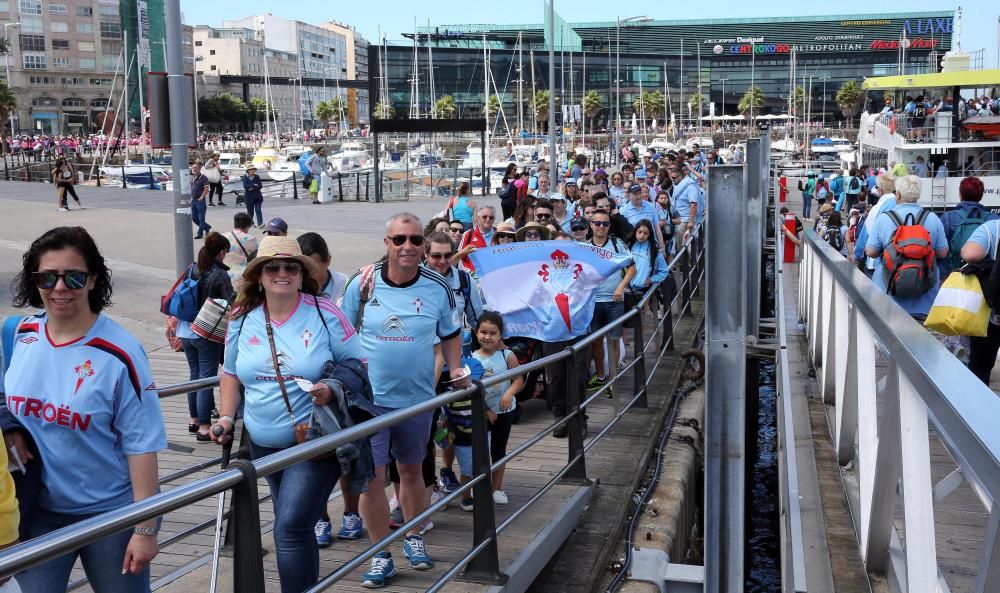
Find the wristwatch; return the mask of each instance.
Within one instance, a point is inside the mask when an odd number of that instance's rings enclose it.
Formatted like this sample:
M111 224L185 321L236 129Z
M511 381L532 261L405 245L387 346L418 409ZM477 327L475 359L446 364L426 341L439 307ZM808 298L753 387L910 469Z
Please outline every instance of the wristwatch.
M142 536L156 536L158 533L158 528L154 527L144 527L136 526L134 529L134 534Z

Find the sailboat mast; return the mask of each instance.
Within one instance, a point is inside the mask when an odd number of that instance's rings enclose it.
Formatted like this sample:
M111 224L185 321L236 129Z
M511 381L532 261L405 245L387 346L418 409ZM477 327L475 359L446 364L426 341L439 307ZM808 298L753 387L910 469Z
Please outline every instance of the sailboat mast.
M535 65L533 49L529 50L529 62L531 66L531 103L533 108L532 111L533 131L536 136L538 132L538 123L537 116L535 112L536 108L534 105L536 94L536 84L534 63Z
M124 163L128 165L129 147L129 121L131 102L131 97L128 92L129 86L130 70L132 61L128 59L128 66L125 71L124 76L125 83L123 92L125 93L124 131ZM123 29L123 46L126 50L127 55L128 42L127 29Z
M581 113L582 134L583 138L583 145L586 146L586 114L584 101L586 96L586 53L582 52L582 59L583 63L582 70L582 90L580 107Z
M483 34L484 60L484 113L487 120L486 130L485 134L486 142L485 150L488 158L490 145L489 146L490 129L489 90L490 65L489 62L489 49L486 42L485 34ZM488 162L483 163L484 169L488 166Z
M434 73L432 50L432 45L430 41L430 22L428 19L428 31L427 35L428 49L428 60L429 80L430 104L432 108L435 106L436 100Z
M684 96L684 86L685 82L684 73L684 43L683 38L680 41L680 63L679 86L680 93L679 100L679 106L681 113L681 124L683 127L683 115L685 111Z

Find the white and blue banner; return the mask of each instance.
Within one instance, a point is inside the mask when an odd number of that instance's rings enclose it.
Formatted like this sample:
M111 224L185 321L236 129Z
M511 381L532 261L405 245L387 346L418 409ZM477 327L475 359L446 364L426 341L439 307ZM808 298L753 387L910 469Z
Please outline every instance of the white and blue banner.
M588 330L593 315L596 290L604 280L626 268L631 262L630 253L618 254L611 250L569 241L538 241L498 245L477 250L471 254L487 307L503 315L506 336L523 336L551 342L569 340L580 336Z

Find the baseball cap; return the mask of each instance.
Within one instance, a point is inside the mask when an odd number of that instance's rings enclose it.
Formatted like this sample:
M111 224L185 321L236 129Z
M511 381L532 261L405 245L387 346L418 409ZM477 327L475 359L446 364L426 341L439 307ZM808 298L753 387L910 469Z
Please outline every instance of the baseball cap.
M571 177L565 180L564 185L577 185L577 181L576 179Z
M646 170L642 168L641 168L636 171L635 175L636 179L646 179L647 175Z
M274 217L268 222L265 228L265 234L280 233L287 233L288 227L287 223L282 219L278 217Z
M638 184L632 184L629 188L629 193L641 193L643 190L642 186Z
M588 227L587 220L580 218L574 218L570 225L571 231L575 231L586 230Z
M559 193L552 193L548 198L550 202L553 201L566 201L566 197L563 195Z
M595 170L593 174L595 177L600 175L607 176L607 174L606 170L602 168L599 168Z

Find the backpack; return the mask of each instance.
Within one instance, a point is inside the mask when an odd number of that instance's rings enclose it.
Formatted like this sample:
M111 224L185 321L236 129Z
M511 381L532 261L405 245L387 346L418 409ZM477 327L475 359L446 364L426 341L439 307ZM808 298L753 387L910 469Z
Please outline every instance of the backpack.
M474 327L478 322L478 317L475 313L475 310L471 302L471 276L467 271L459 269L457 270L460 282L460 291L464 298L465 306L465 313L468 319L470 326Z
M842 177L838 177L833 180L831 184L830 189L834 194L839 196L843 192L844 186L844 182Z
M163 314L176 317L180 320L192 322L196 319L200 310L198 298L198 292L199 280L194 278L195 266L192 264L186 273L181 276L166 295L162 297L160 310Z
M376 276L376 267L374 263L361 269L359 273L360 277L360 288L359 293L360 299L358 311L354 324L356 332L360 333L363 323L364 310L367 303L371 298L374 292Z
M826 241L839 253L842 251L845 243L844 238L842 234L841 229L835 226L828 226L826 230Z
M299 170L302 175L309 175L310 173L308 166L309 159L313 156L313 152L310 150L305 152L299 157L298 162Z
M851 180L848 185L849 193L860 193L861 183L857 176L851 178Z
M829 190L828 186L825 180L817 181L817 184L814 190L816 200L825 200L828 196Z
M886 212L897 227L883 253L883 261L887 275L887 293L898 298L909 299L920 297L933 287L937 273L935 267L935 254L929 231L922 225L927 215L927 210L922 211L914 220L913 214L907 214L904 222L896 211L891 210Z
M24 317L17 315L13 315L4 319L2 326L2 341L0 341L0 359L2 359L2 372L0 372L0 381L2 381L2 376L9 368L12 356L17 330Z
M924 102L920 102L915 104L915 108L913 114L914 118L926 118L926 106Z
M961 250L966 242L976 229L986 221L985 217L986 213L979 207L967 209L960 213L961 218L959 223L956 225L955 230L949 243L949 262L952 269L957 269L963 265L963 261L961 257Z

